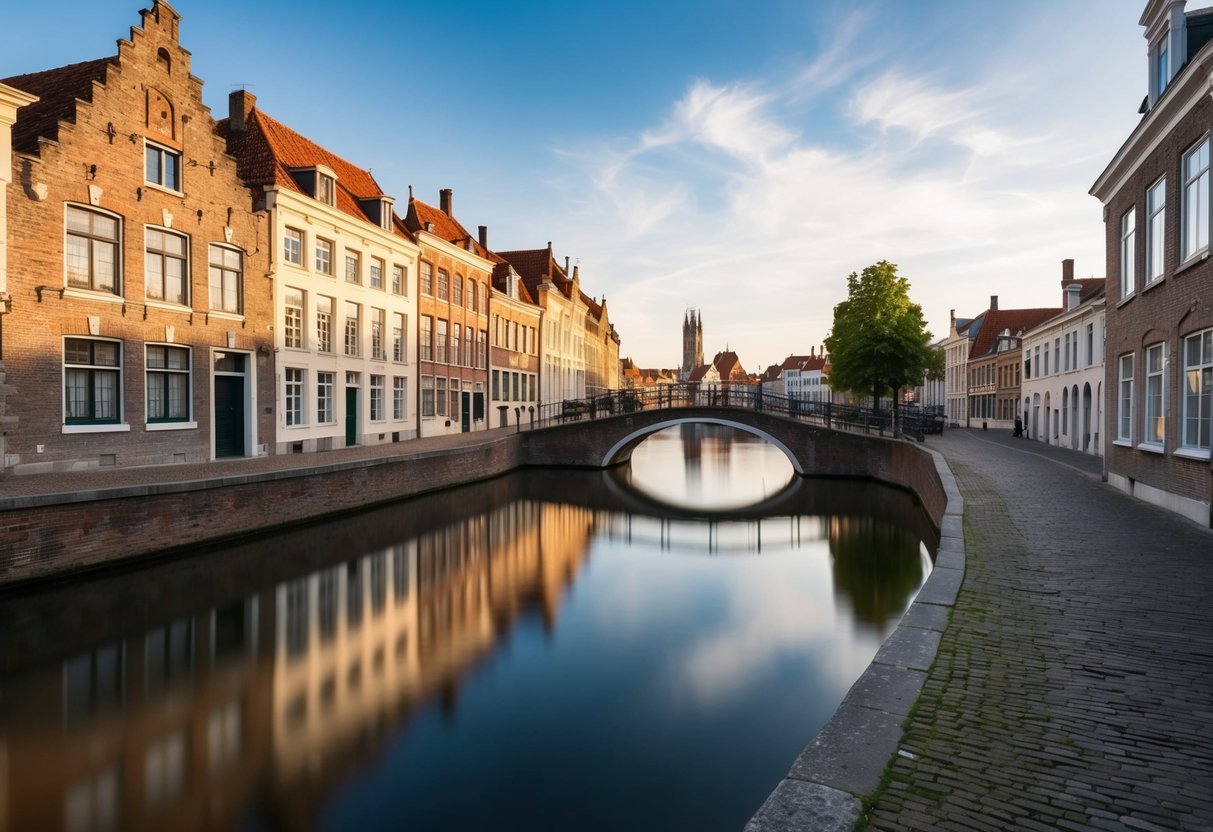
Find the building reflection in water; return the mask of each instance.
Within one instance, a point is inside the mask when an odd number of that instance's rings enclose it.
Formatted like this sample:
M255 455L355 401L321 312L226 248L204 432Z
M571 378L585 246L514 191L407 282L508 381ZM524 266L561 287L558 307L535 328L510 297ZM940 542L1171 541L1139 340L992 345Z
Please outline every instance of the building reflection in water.
M546 473L484 485L481 498L416 501L269 540L100 579L82 588L51 590L0 604L0 625L17 635L0 671L0 832L33 829L97 830L220 829L248 826L307 828L334 788L375 754L422 703L436 699L455 709L461 679L497 646L524 613L537 616L549 630L555 627L562 598L584 566L594 538L655 540L665 549L719 555L795 548L828 537L837 591L850 598L859 619L881 627L904 609L925 575L917 540L867 527L863 518L781 517L722 523L684 523L548 499L502 497L546 488ZM68 634L75 645L69 657L46 662L47 632ZM585 488L551 485L563 494L605 493L595 472ZM373 548L340 560L353 541L371 541ZM874 555L862 540L874 534L887 553Z

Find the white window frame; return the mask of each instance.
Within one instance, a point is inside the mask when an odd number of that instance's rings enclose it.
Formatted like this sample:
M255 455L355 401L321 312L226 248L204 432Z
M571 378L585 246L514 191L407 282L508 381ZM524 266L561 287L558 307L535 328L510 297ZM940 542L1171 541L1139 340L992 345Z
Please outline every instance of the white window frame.
M392 399L392 419L398 421L404 421L407 417L407 377L399 376L393 376Z
M283 416L285 427L299 427L306 424L306 408L305 404L306 372L304 368L287 366L284 370L283 380L284 384Z
M305 249L305 235L302 230L287 226L284 230L282 254L283 262L302 267L302 254Z
M1150 186L1146 194L1147 217L1147 240L1145 286L1151 286L1163 278L1166 270L1166 177L1165 175Z
M331 296L317 295L315 301L316 351L328 354L333 353L333 324L337 300ZM327 301L328 310L324 312L322 308Z
M1129 353L1118 357L1118 372L1117 425L1116 442L1131 445L1132 437L1134 394L1135 354Z
M194 393L193 380L193 355L190 347L179 344L150 342L145 344L145 411L146 429L150 431L165 430L193 429L198 426L194 418L193 397ZM185 403L186 413L181 417L159 417L153 418L150 412L152 397L153 378L161 378L169 376L184 376L186 388ZM181 351L185 356L185 367L153 367L150 355L153 349L164 349L167 355L170 350Z
M1167 404L1165 379L1166 367L1166 342L1159 342L1146 346L1144 353L1143 424L1142 445L1154 450L1165 446L1166 430L1165 425Z
M211 242L208 246L208 304L211 311L243 316L243 251L237 247ZM226 308L226 291L229 276L234 276L235 286L235 309ZM219 282L219 304L215 303L215 272L218 272ZM238 262L234 270L226 261L227 255L235 254ZM215 253L221 253L220 262L216 262Z
M335 409L336 372L318 371L317 376L316 392L317 396L316 402L317 424L336 424Z
M1207 134L1183 155L1181 165L1181 175L1183 179L1181 209L1183 215L1181 219L1182 234L1181 249L1181 262L1186 262L1208 252L1212 221L1210 215L1210 164L1211 136ZM1198 160L1203 151L1203 167L1189 172L1189 162L1194 156Z
M385 376L381 374L369 374L369 390L370 394L369 405L369 422L381 422L386 420L386 393Z
M316 236L314 243L314 266L317 273L329 276L333 275L334 264L333 263L333 256L335 249L335 245L333 241L322 237ZM326 255L322 258L322 252Z
M304 331L304 322L306 318L306 291L297 287L285 286L283 294L283 347L289 349L306 349L306 342ZM292 302L292 295L297 293L298 303Z
M129 425L123 422L125 414L124 401L124 344L121 340L83 336L64 336L60 356L63 373L60 388L62 399L62 433L129 432ZM114 417L99 419L95 416L68 418L67 374L74 369L88 371L90 395L95 405L95 396L92 391L95 377L99 373L113 374L116 379L113 385L114 399ZM116 363L112 365L96 363L68 362L67 347L69 341L115 344ZM90 347L90 358L94 353Z
M1182 384L1182 425L1179 444L1181 449L1206 458L1210 455L1213 430L1211 415L1213 408L1213 327L1187 335L1182 340L1183 379Z
M145 184L177 194L183 194L182 180L183 176L183 157L181 151L145 138L144 170ZM165 164L165 160L172 158L175 162L176 182L167 182L169 168ZM157 171L155 179L151 178L148 162L154 156L157 160Z

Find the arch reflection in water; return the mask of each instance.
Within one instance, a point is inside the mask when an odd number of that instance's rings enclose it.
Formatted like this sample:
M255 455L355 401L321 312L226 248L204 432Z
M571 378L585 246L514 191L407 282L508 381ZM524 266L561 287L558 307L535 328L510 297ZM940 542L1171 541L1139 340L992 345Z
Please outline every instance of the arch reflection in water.
M795 473L785 454L764 440L745 431L720 425L687 423L655 432L633 449L626 471L629 483L640 491L675 506L703 510L727 510L761 503L782 490L793 480Z
M923 520L907 494L849 482L802 490L795 514L704 523L621 509L609 477L599 472L531 472L206 554L0 602L0 828L354 828L520 826L739 828L835 706L911 599L928 568L916 541L867 532L873 508L912 529Z

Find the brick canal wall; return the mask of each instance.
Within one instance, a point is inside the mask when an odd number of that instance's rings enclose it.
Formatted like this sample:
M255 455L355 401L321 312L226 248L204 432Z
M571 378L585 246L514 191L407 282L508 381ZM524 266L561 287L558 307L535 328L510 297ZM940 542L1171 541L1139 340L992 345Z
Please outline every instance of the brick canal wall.
M267 531L481 480L528 466L600 467L605 453L631 433L662 424L659 414L635 414L514 434L477 435L455 446L288 470L273 470L187 482L164 482L61 495L9 499L0 514L0 584L8 584L195 546L232 541L250 533ZM915 493L938 530L947 500L930 453L908 442L817 428L753 412L748 427L775 438L797 457L800 469L809 476L867 477L901 487Z

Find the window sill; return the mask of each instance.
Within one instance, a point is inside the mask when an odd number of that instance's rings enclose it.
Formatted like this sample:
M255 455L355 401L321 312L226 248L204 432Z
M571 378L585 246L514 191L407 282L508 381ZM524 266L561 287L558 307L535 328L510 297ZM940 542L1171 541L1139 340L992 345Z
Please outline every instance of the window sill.
M193 421L187 422L162 422L146 423L145 430L151 432L161 431L190 430L197 429L198 425Z
M236 313L217 310L208 310L208 317L225 320L229 320L235 322L245 322L245 316L241 313Z
M1187 271L1197 267L1204 263L1209 259L1210 253L1207 248L1195 253L1180 264L1175 270L1174 274L1177 276Z
M1141 291L1143 294L1159 286L1164 284L1168 276L1164 274L1158 277L1142 286Z
M185 192L158 183L145 180L145 187L163 193L180 197L185 197Z
M70 425L66 424L62 425L61 430L61 434L84 434L118 432L130 432L130 425L123 423L106 423L104 424L74 424Z
M185 313L192 313L193 309L189 306L175 303L158 300L147 299L144 303L145 307L159 309L167 311L171 311Z
M1136 446L1137 450L1161 455L1165 453L1165 448L1163 444L1153 443L1141 443Z
M1113 440L1111 444L1117 447L1131 448L1134 446L1130 440L1119 440Z
M125 303L125 299L120 295L114 293L83 289L69 286L64 289L63 294L65 298L70 298L120 304Z
M1173 456L1188 459L1206 462L1210 460L1210 451L1206 449L1185 448L1181 448L1173 451Z

